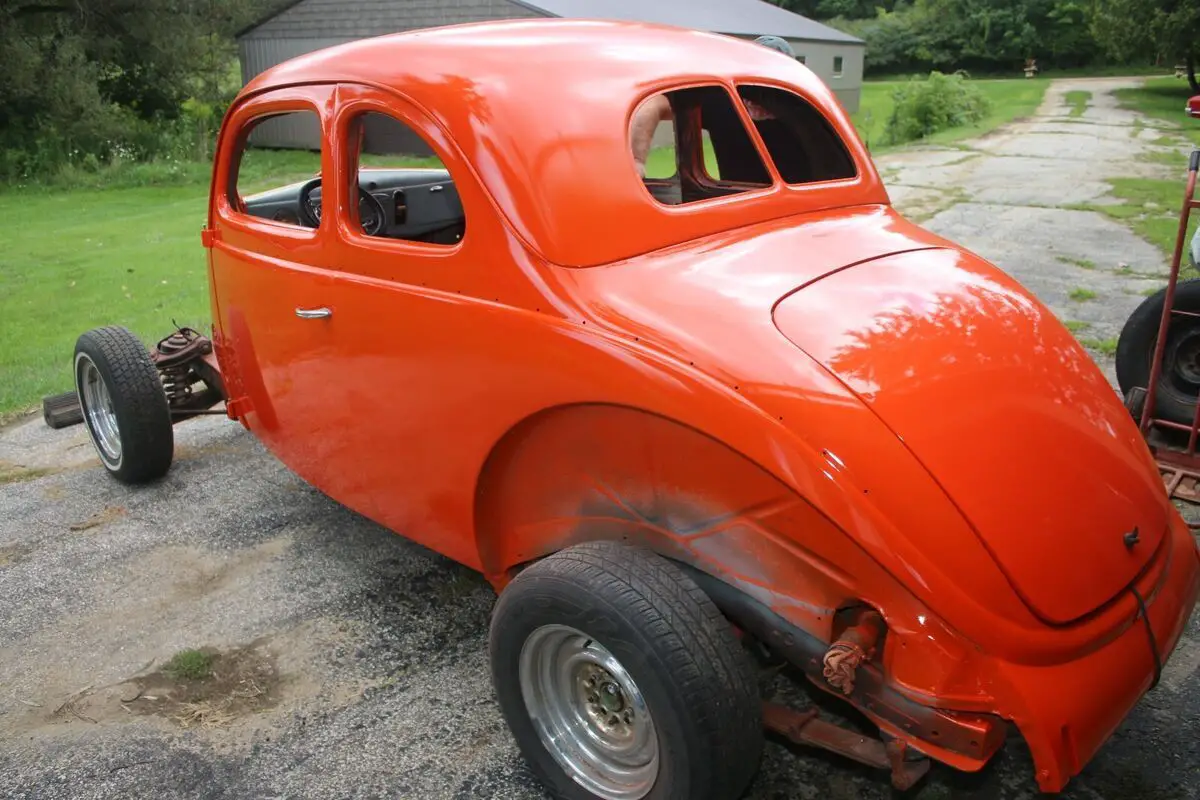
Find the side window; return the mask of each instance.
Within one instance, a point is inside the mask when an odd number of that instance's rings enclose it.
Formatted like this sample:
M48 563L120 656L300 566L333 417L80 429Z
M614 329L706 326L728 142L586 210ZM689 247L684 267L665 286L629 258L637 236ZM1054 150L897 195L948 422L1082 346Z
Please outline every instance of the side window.
M792 92L772 87L745 85L738 87L738 92L781 177L790 185L853 178L858 174L856 166L839 134L810 103Z
M351 137L349 177L356 182L359 196L355 224L368 236L441 245L455 245L465 236L465 214L453 177L427 141L410 126L390 115L374 111L368 111L354 116L346 129Z
M233 171L229 184L231 205L239 212L289 225L318 227L320 214L320 186L312 190L309 203L301 209L300 193L303 183L321 175L321 130L320 119L315 111L291 111L259 117L251 122L240 138L239 145L240 151L234 156Z
M657 94L643 101L635 111L631 123L629 143L635 165L652 196L660 202L671 205L698 201L771 186L771 178L727 91L721 87L696 87Z

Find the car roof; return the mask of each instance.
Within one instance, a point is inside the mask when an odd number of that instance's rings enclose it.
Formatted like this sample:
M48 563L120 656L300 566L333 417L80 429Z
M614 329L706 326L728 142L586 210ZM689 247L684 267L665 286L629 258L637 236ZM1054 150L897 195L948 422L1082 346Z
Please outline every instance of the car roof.
M882 185L843 108L826 85L802 64L773 50L728 36L663 25L602 20L535 19L463 24L368 38L302 55L266 70L247 84L241 98L289 85L338 81L369 84L398 92L428 113L449 135L520 236L548 260L566 266L591 266L620 260L754 222L833 206L888 201ZM628 144L629 119L635 104L652 91L688 83L731 83L736 81L779 85L804 94L844 137L859 169L859 179L833 193L777 189L681 206L664 206L652 199L637 175Z

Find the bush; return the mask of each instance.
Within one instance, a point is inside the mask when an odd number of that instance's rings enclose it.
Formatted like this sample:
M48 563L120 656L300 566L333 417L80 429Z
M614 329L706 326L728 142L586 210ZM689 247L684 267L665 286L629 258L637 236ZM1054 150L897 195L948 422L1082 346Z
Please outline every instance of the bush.
M922 139L940 131L979 122L989 113L991 107L988 98L961 73L947 75L934 70L926 79L914 79L896 88L892 93L894 105L887 127L887 141L896 144Z

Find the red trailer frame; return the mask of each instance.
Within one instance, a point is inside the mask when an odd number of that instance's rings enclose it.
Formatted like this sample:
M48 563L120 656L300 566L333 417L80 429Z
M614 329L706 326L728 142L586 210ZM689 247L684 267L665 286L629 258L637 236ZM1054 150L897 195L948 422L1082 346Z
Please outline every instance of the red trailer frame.
M1188 425L1154 416L1158 384L1161 377L1167 334L1173 315L1200 318L1200 314L1175 308L1174 301L1191 212L1200 205L1194 197L1200 163L1200 150L1193 150L1190 157L1185 191L1180 213L1178 229L1147 387L1132 389L1126 403L1140 422L1140 428L1159 466L1169 497L1200 504L1200 457L1197 453L1197 444L1200 437L1200 401L1197 404L1192 423ZM1180 449L1159 431L1187 435L1187 444ZM1188 523L1193 530L1200 529L1200 523Z

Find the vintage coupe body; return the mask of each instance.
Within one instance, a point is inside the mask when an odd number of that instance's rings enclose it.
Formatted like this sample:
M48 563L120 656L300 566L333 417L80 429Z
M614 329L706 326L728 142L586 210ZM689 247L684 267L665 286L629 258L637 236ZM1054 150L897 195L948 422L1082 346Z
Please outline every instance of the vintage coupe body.
M1200 556L1129 413L1092 360L1048 309L996 266L898 215L847 115L828 88L798 61L746 41L680 29L596 21L538 20L467 25L375 38L311 53L252 79L228 111L219 140L207 227L214 352L201 348L197 374L240 422L310 484L365 516L486 575L499 593L492 631L493 681L510 728L539 777L564 798L736 798L756 771L765 727L890 769L897 787L910 786L932 759L965 771L982 768L1013 724L1030 746L1040 788L1056 792L1084 767L1159 675L1183 631L1200 587ZM81 343L75 362L84 412L106 465L119 477L150 446L135 438L137 420L106 365L107 331ZM238 191L239 165L258 122L303 112L321 153L314 179L256 195ZM877 742L760 701L751 656L765 652L858 709L879 729ZM363 116L404 124L441 162L436 168L362 165L379 136ZM630 125L648 99L666 95L672 110L669 147L651 152L643 180L631 150ZM142 480L166 471L159 465L123 477Z

